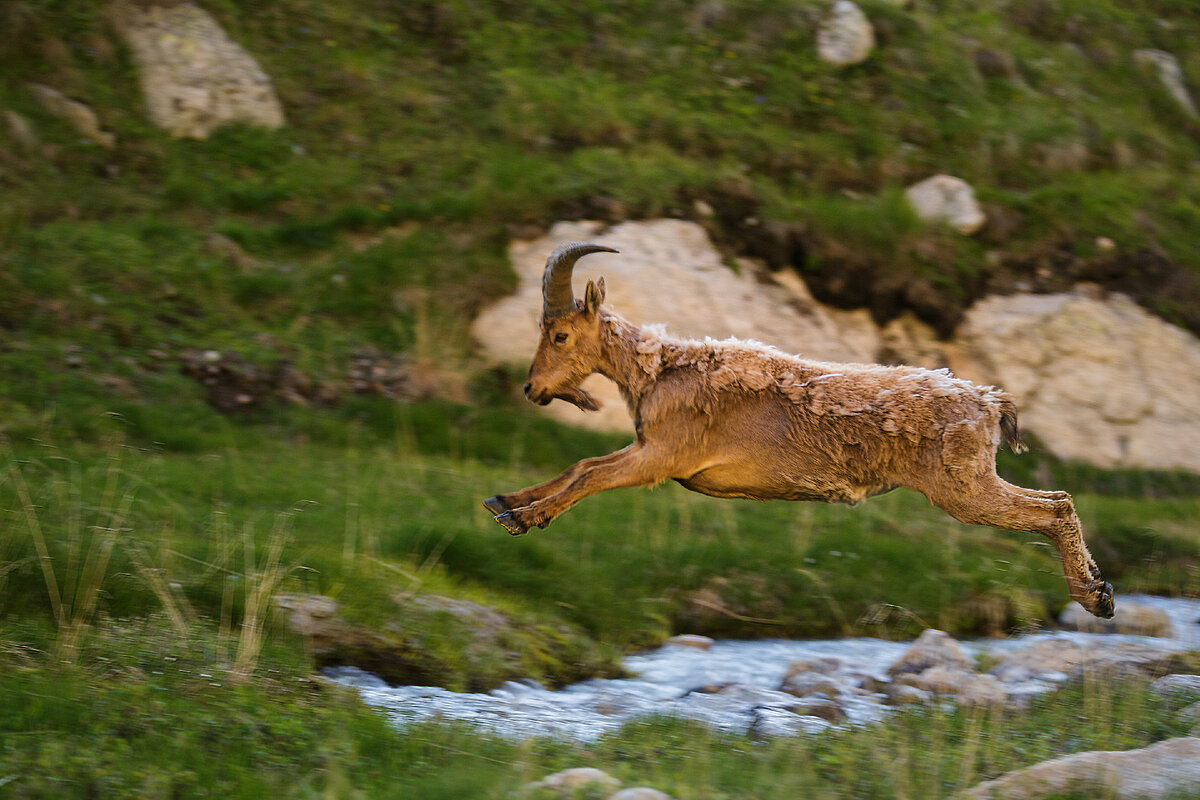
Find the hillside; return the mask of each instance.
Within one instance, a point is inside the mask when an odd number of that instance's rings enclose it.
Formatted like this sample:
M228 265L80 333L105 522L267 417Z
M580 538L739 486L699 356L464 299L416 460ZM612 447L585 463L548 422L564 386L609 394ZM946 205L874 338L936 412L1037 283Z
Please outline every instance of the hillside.
M120 410L141 439L184 445L158 418L222 426L178 367L189 351L237 351L251 373L287 360L308 382L292 394L319 405L341 405L354 357L385 361L399 372L391 394L466 398L460 376L471 376L473 349L464 322L480 305L513 286L505 243L563 218L696 217L726 251L797 268L820 299L887 319L906 307L946 332L973 298L1018 287L1050 291L1087 279L1122 290L1170 320L1200 331L1200 263L1191 238L1200 223L1200 128L1134 52L1151 47L1177 55L1184 77L1200 76L1200 13L1185 4L1056 2L865 4L878 44L865 63L839 68L820 61L813 41L825 7L811 3L595 4L360 3L351 10L310 0L253 3L213 2L205 6L261 64L280 96L288 124L275 131L235 125L203 141L172 139L147 122L135 66L99 2L4 2L0 107L23 118L37 141L21 144L10 124L0 156L0 281L0 408L10 434L52 426L86 434L97 411ZM955 174L973 185L990 221L972 238L918 222L903 200L903 187L935 173ZM30 83L48 86L91 107L116 144L111 150L85 139L43 107Z

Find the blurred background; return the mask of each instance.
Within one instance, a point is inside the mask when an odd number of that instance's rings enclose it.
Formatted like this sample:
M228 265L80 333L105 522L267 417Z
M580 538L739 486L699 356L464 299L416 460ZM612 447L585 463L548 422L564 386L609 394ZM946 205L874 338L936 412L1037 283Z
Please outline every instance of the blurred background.
M649 782L676 797L942 797L1016 767L1077 750L1137 747L1183 732L1172 708L1140 683L1075 682L1031 711L925 706L876 725L766 743L682 721L635 722L599 742L511 739L441 721L398 729L318 670L350 664L394 683L482 693L522 678L550 688L628 674L627 656L682 634L731 639L868 637L903 642L932 627L962 638L1054 629L1068 599L1054 549L1030 536L959 525L912 492L878 497L859 507L718 501L668 486L591 497L545 531L511 539L479 500L549 478L576 460L624 446L631 428L617 396L600 385L601 414L534 408L519 393L536 339L541 265L556 243L584 237L623 251L582 261L575 282L604 273L611 305L637 323L662 322L682 336L753 337L817 359L939 366L1013 393L1032 452L1000 459L1010 481L1073 494L1094 556L1121 594L1200 597L1200 49L1200 7L1172 0L546 2L253 0L0 0L0 790L16 797L107 796L506 797L561 766L600 765L628 783Z

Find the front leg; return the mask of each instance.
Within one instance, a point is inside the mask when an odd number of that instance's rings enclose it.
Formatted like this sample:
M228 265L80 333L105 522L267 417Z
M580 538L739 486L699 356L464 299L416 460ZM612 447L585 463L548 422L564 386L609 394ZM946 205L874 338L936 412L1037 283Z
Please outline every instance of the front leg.
M550 522L582 499L608 489L659 484L680 470L673 469L674 458L639 443L607 456L581 461L552 481L535 488L554 486L555 490L546 493L525 505L512 507L496 516L496 521L514 535L524 533L531 527L545 528ZM512 499L521 493L505 496Z
M559 492L579 475L581 471L621 457L635 445L631 445L621 450L604 456L588 458L574 464L558 476L546 482L511 493L499 494L484 500L482 504L495 515L501 515L507 511L527 506L549 495ZM514 530L505 525L514 535L524 533L526 530Z

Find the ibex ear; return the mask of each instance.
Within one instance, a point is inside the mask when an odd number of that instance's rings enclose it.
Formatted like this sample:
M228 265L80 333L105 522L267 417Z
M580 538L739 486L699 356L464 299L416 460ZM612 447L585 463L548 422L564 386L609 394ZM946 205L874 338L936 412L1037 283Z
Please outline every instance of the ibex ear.
M589 316L594 316L604 298L605 292L603 278L601 278L598 284L589 280L585 291L584 308L585 313Z

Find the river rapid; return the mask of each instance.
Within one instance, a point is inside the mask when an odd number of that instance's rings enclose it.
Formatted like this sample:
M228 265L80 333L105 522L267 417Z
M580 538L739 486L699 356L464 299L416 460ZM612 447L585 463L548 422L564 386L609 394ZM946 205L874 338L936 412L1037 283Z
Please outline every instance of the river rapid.
M663 715L695 719L722 730L763 735L791 735L820 732L834 725L857 725L879 720L894 708L880 687L889 683L888 670L913 644L866 638L795 640L714 641L707 650L675 643L625 658L625 666L634 678L589 680L551 691L532 681L511 681L488 693L462 693L428 686L392 686L353 666L326 669L327 679L356 689L367 704L384 708L397 726L434 718L465 722L488 732L511 738L550 737L590 742L640 716ZM1054 631L994 639L965 640L958 643L970 658L988 655L1003 667L991 670L1010 704L1050 690L1068 678L1068 673L1044 666L1015 666L1018 655L1046 643L1087 652L1200 650L1200 601L1126 594L1121 600L1162 610L1171 621L1172 636L1163 637ZM820 700L839 709L832 721L799 708L796 694L779 691L791 666L801 660L827 665Z

